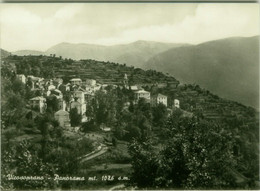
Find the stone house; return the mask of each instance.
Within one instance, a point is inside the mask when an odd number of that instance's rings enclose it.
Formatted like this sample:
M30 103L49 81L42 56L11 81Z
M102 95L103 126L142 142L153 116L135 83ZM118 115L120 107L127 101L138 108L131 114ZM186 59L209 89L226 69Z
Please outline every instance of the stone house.
M82 81L80 78L74 78L70 80L71 85L81 85Z
M166 96L162 94L157 94L152 96L151 97L151 106L155 106L159 104L160 103L164 104L167 108L167 96Z
M17 77L21 82L25 84L26 83L26 79L25 75L21 74L20 74L18 75L17 76Z
M46 99L43 97L40 96L30 99L30 104L31 108L32 108L39 111L40 113L44 113L44 110L45 112L47 106L46 105Z
M61 127L66 128L70 127L70 121L69 114L68 112L63 110L61 110L57 111L54 115L54 118L58 121Z
M150 92L143 90L139 90L134 92L135 96L135 100L137 101L141 98L143 98L147 100L148 101L150 101Z

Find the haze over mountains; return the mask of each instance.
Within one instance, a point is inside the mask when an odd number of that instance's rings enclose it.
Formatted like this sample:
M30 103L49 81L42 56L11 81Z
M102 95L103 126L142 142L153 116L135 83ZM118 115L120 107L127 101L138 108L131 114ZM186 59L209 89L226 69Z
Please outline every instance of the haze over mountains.
M163 72L167 72L174 76L177 79L184 83L195 83L205 88L222 97L242 103L259 109L259 36L255 36L253 37L237 37L218 40L208 42L197 45L193 45L185 47L173 48L157 55L153 57L146 62L145 67L147 69L154 69Z
M12 53L19 56L28 55L45 55L45 52L41 51L31 50L20 50Z
M126 63L127 65L131 65L137 67L141 67L148 59L157 54L172 48L176 47L187 46L187 44L166 43L146 41L137 41L132 43L119 45L108 46L82 43L83 44L61 43L56 45L50 48L45 52L35 51L31 51L27 50L14 52L14 54L19 55L38 55L42 54L47 55L54 54L57 56L61 56L64 58L69 58L78 60L81 59L92 59L102 61L108 61L122 63Z
M12 54L23 55L37 55L44 54L46 55L55 54L64 58L81 59L93 59L103 61L107 61L116 62L145 69L153 69L170 74L183 83L195 83L203 87L224 98L240 102L253 107L258 108L259 88L259 37L255 36L253 37L235 37L212 41L196 45L183 44L165 43L145 41L138 41L128 44L108 46L89 44L82 44L60 43L50 48L44 52L27 50L15 52Z

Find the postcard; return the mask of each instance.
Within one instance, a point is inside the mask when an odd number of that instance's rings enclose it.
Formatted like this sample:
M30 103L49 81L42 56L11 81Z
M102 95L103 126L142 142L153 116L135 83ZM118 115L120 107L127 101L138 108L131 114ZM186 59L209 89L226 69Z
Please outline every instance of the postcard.
M204 190L238 190L259 189L259 13L259 4L255 2L207 3L179 2L74 2L38 3L6 1L0 5L1 65L1 189L6 190Z

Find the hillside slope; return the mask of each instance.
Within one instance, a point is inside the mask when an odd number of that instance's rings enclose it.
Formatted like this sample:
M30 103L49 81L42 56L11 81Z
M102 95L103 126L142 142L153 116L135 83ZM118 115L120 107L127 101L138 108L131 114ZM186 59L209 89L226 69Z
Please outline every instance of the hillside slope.
M259 86L259 39L258 35L253 37L237 37L207 42L197 45L177 48L173 48L157 55L147 61L144 68L155 69L163 72L167 72L173 75L182 82L187 83L196 83L223 97L249 105L258 108Z
M4 58L10 55L11 55L11 53L3 49L0 49L0 52L1 58Z

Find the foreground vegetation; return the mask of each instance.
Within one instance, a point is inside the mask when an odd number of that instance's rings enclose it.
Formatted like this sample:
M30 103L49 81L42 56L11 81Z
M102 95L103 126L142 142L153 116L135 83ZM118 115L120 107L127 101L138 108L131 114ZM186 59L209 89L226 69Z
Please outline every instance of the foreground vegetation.
M222 99L201 88L197 85L180 85L176 87L169 86L170 82L178 82L174 78L155 71L146 71L128 67L114 63L86 60L79 63L72 60L42 56L29 56L25 57L9 56L2 65L1 86L2 126L2 188L26 189L63 188L83 189L109 188L114 185L123 183L127 186L143 189L257 189L259 185L259 152L259 132L258 113L252 108L227 100ZM135 105L133 91L128 89L110 86L106 87L106 93L102 91L97 91L93 100L88 103L86 114L90 120L80 125L80 133L73 133L59 127L59 123L53 119L53 114L57 109L54 102L50 101L47 104L49 108L45 114L41 114L30 109L27 104L30 98L37 96L37 92L31 92L29 84L24 84L16 78L16 74L21 73L48 78L55 77L62 74L62 69L70 68L69 72L76 76L81 75L90 78L98 78L102 83L105 79L113 83L121 83L119 79L126 73L130 75L129 84L142 84L145 89L153 93L161 93L168 96L170 108L160 104L154 108L142 99ZM126 181L119 181L115 179L111 181L54 181L55 174L62 176L92 177L97 176L101 179L103 175L126 176L130 179ZM94 150L97 143L97 139L108 146L108 152L92 160L81 163L78 158ZM35 181L21 180L8 180L8 174L19 176L45 176L44 180ZM181 102L181 109L171 107L171 101L177 97ZM106 133L100 131L101 126L111 127L112 133ZM65 81L72 77L64 72L63 76ZM166 83L166 86L158 87L157 82Z

